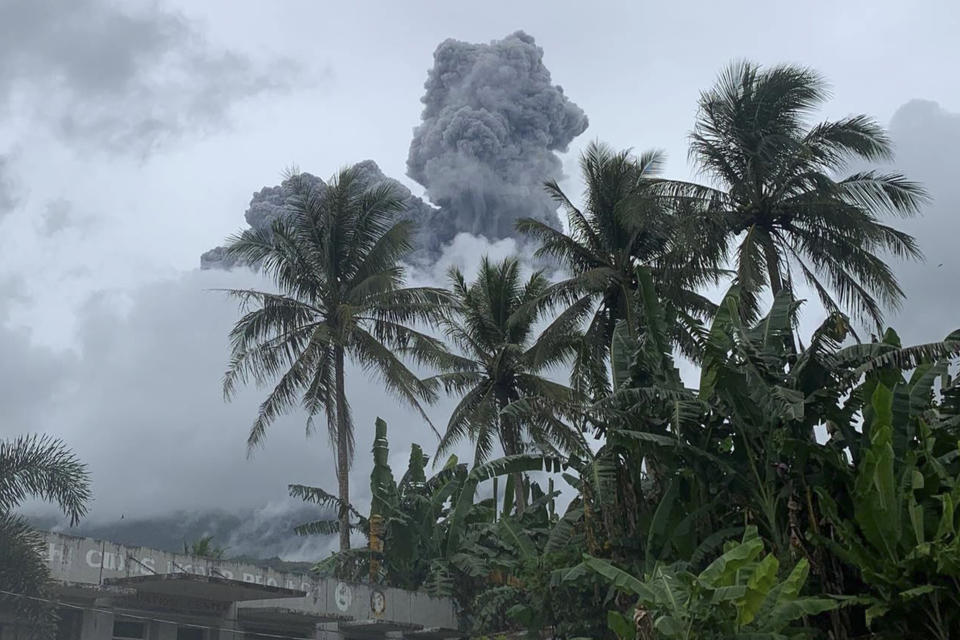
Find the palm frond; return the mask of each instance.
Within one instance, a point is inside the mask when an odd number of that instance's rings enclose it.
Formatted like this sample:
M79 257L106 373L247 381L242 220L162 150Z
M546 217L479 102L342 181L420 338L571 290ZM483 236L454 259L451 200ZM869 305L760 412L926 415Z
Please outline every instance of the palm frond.
M71 525L75 525L86 513L87 505L91 497L89 475L86 467L67 447L62 441L45 435L25 435L12 440L0 440L0 514L4 514L19 506L27 499L34 498L54 502L69 518Z
M321 488L298 484L290 484L288 487L288 492L291 497L298 498L306 502L318 505L325 508L334 509L338 510L344 507L355 517L359 519L365 519L359 511L350 504L342 500L335 495L327 492Z

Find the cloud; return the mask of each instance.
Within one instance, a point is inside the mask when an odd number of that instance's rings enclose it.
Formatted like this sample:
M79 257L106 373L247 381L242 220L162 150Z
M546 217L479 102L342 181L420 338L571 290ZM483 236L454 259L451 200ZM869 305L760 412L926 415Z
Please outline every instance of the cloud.
M960 236L960 163L955 152L960 144L960 113L949 112L937 103L923 100L912 100L899 108L892 118L889 129L896 151L894 166L908 177L924 184L933 200L920 217L894 221L895 226L914 235L926 257L926 262L897 264L895 268L907 298L899 313L890 314L889 323L899 332L906 343L940 340L949 332L960 327L960 256L957 251L957 240Z
M324 557L337 546L336 536L298 536L293 531L297 525L327 517L335 518L335 511L325 511L317 506L286 498L252 508L224 510L211 508L200 511L174 511L165 514L99 522L88 519L73 527L58 515L32 517L36 527L76 535L109 540L122 544L179 552L184 544L212 535L214 543L225 548L228 556L248 556L262 558L280 557L289 561L309 561Z
M28 333L0 327L0 356L5 364L0 379L0 398L6 418L0 426L0 438L30 432L46 432L63 438L91 468L95 501L90 519L97 521L212 509L247 510L285 500L287 483L304 483L335 490L334 457L323 429L307 439L304 417L297 412L278 421L268 434L264 447L247 460L245 438L267 389L243 388L231 403L224 403L220 386L228 355L227 332L239 315L235 303L212 288L262 285L251 271L192 271L124 293L100 294L89 299L79 312L77 338L72 351L51 351L31 344ZM376 417L383 417L390 425L391 463L398 474L405 470L411 442L418 442L430 454L437 440L417 413L402 407L358 366L350 365L346 376L357 431L358 457L352 473L353 497L359 506L369 504L368 457ZM429 411L433 420L442 428L455 399L444 399Z
M32 0L28 2L0 1L0 106L23 110L44 122L63 138L82 147L122 153L145 154L186 133L202 132L221 127L233 104L244 99L289 87L299 70L291 61L275 60L261 66L239 53L218 47L208 41L195 23L154 3L144 4L103 0Z
M0 220L13 211L19 203L19 194L17 186L10 174L9 156L0 155Z
M96 218L78 213L74 204L67 200L61 198L47 202L43 211L37 221L38 230L43 237L50 238L72 229L80 230L82 232L88 230L96 224Z
M24 279L14 276L0 276L0 364L0 405L3 409L3 419L0 423L0 437L6 437L24 430L24 425L32 424L39 409L35 402L50 400L58 396L66 382L66 373L73 363L70 354L61 354L45 348L31 345L29 330L9 328L6 324L10 310L16 304L30 304Z
M468 279L472 279L480 265L481 259L485 256L496 262L519 253L517 240L510 238L504 238L493 242L482 236L462 232L455 236L450 244L446 245L435 262L429 265L408 268L409 278L413 283L433 286L434 285L446 286L448 282L448 273L451 268L458 268Z
M497 238L514 237L516 219L529 217L559 228L555 204L543 188L544 182L561 178L562 162L555 152L565 152L570 142L587 128L588 120L582 109L568 99L560 86L553 84L550 72L543 63L543 49L537 46L533 37L521 31L483 45L447 39L434 52L434 65L428 74L421 124L415 130L407 161L408 175L425 187L432 202L441 206L452 232L441 240L448 243L455 233L465 231Z
M0 437L7 438L29 432L43 432L62 437L91 468L95 501L91 515L93 522L164 515L177 512L220 510L246 512L273 504L287 510L286 485L299 482L335 490L334 456L323 428L307 439L304 416L296 412L277 421L268 434L264 447L247 460L246 435L267 390L243 386L233 401L225 404L220 387L228 356L227 332L238 317L236 303L213 289L269 285L247 269L192 271L123 292L102 292L89 298L78 311L76 340L69 351L54 351L34 345L27 331L4 327L5 307L0 307L0 400L6 418L0 425ZM356 421L357 458L351 473L353 501L364 509L369 503L369 456L376 417L388 421L392 468L399 478L405 469L413 441L432 455L438 442L419 414L401 405L356 364L348 365L348 394ZM494 243L462 233L444 252L434 271L410 272L410 285L446 283L446 268L456 265L472 277L482 254L497 259L514 254L515 240L507 239ZM22 280L0 281L0 300L27 306ZM442 430L457 399L445 397L427 411L435 425ZM469 457L470 445L466 442L458 452Z

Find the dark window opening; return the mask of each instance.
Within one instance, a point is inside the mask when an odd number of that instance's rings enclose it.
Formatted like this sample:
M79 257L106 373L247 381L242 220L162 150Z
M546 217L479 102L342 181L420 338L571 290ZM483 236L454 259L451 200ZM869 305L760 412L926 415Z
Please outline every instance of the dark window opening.
M179 626L177 630L177 640L204 640L204 630L200 628Z
M142 640L145 636L145 626L143 622L139 622L126 620L117 620L114 622L113 635L114 639L125 639Z
M60 609L58 612L59 616L59 620L57 625L56 640L80 640L81 636L82 618L82 612L74 609Z

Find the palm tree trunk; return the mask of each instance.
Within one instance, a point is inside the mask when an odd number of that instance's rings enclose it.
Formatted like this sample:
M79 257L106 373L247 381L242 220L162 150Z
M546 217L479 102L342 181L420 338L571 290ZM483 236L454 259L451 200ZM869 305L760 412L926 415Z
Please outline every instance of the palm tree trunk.
M344 351L342 347L335 347L336 418L337 422L336 442L337 450L337 472L339 496L341 503L338 516L339 522L339 542L341 551L350 550L350 530L349 511L347 507L349 503L349 429L345 388L345 382Z
M525 478L523 472L517 472L513 474L514 502L514 507L517 514L521 515L525 512L526 503ZM516 455L522 452L517 447L513 446L513 439L508 439L503 442L505 455Z
M509 456L521 453L520 441L521 435L519 428L512 419L503 415L502 411L511 402L510 395L498 390L497 395L499 435L504 454ZM526 505L526 494L524 484L524 474L519 471L513 474L514 496L514 509L518 515L522 515Z
M514 479L514 484L516 500L516 511L518 515L522 515L524 513L526 504L526 495L524 479L524 473L516 472Z
M777 250L771 235L767 233L762 240L762 244L770 282L771 292L774 297L783 290L783 282L779 264ZM794 339L793 329L789 328L785 340L788 348L793 354L797 353L797 345ZM815 433L811 425L811 439L815 442Z
M771 291L774 297L783 289L783 285L776 248L771 235L767 234L763 238L762 243Z

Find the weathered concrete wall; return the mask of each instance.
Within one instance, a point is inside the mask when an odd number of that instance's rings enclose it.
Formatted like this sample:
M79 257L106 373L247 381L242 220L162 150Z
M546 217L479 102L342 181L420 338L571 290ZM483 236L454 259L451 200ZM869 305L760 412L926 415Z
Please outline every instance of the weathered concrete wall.
M358 621L379 620L450 629L458 628L452 602L446 599L437 599L422 593L387 588L378 590L379 596L367 585L346 583L330 579L317 579L307 575L285 573L253 565L197 558L181 554L173 554L143 547L128 547L107 541L46 533L47 561L55 580L99 586L106 579L169 573L191 573L304 591L308 594L303 598L243 602L244 607L264 606L269 607L283 606L313 612L335 614Z
M277 572L272 569L231 562L196 558L181 554L174 554L142 547L128 547L107 541L48 533L46 537L47 559L54 579L89 584L102 584L104 579L140 576L169 573L188 573L220 577L247 582L310 591L316 587L316 581L307 576Z

